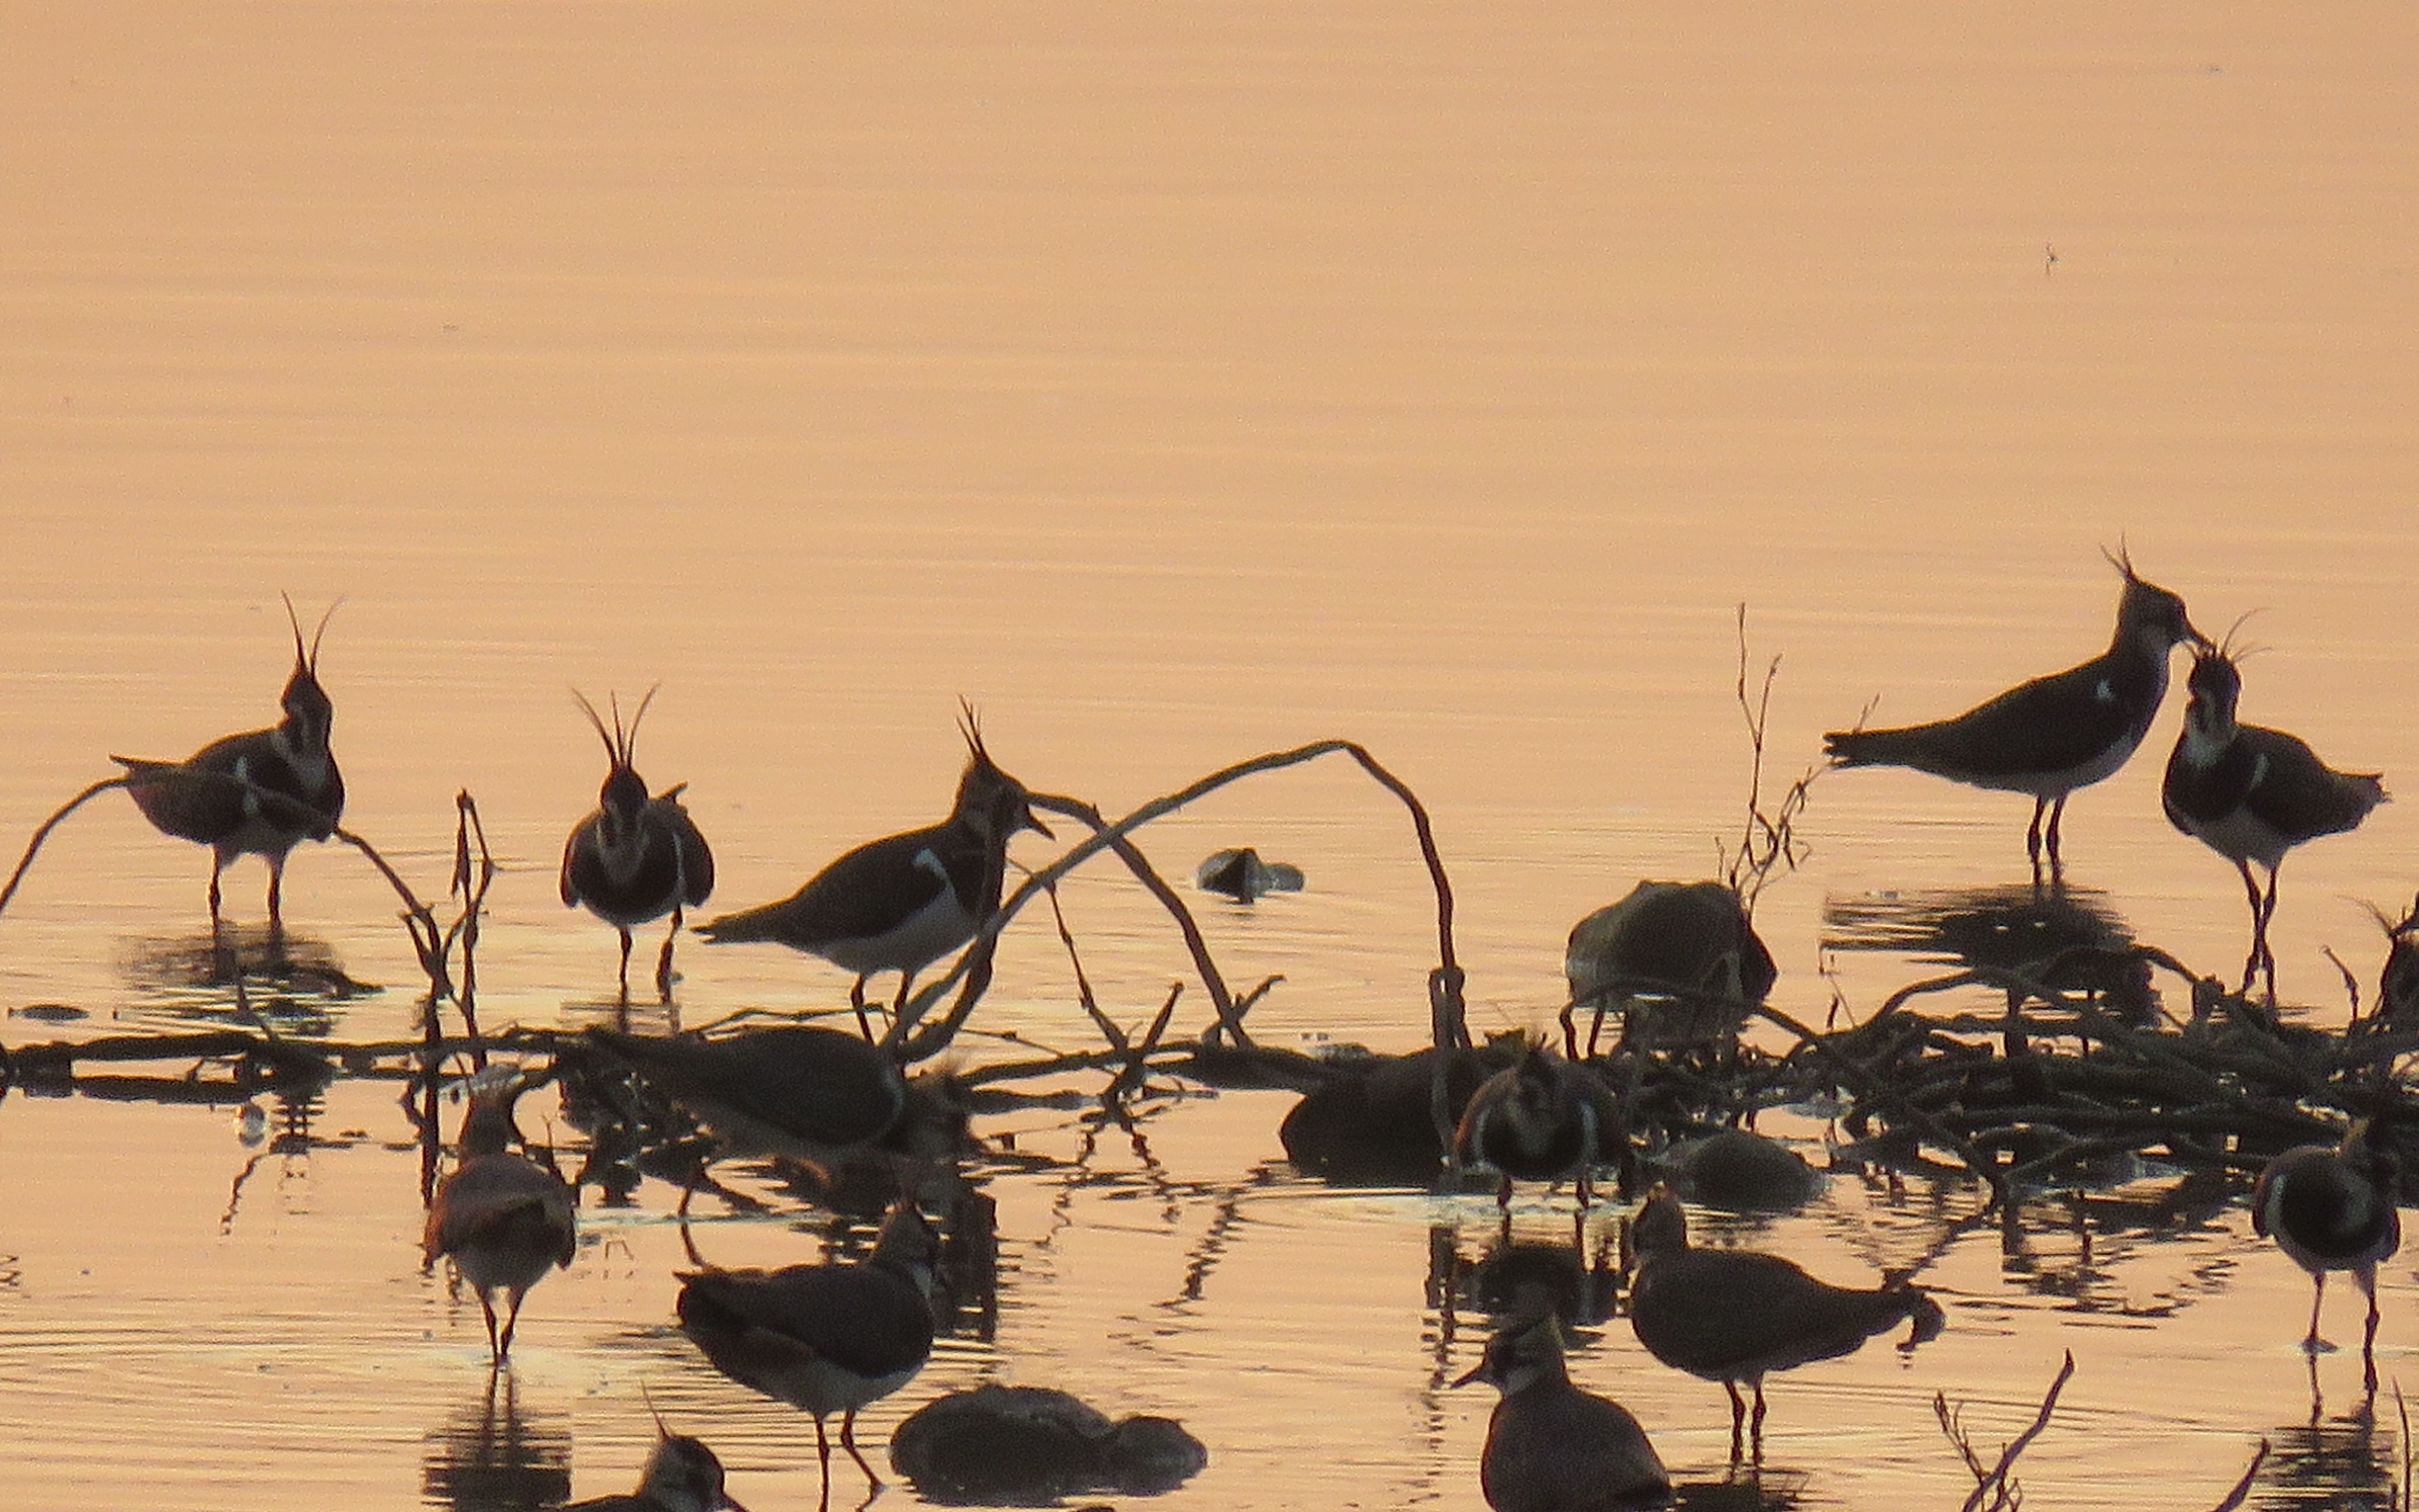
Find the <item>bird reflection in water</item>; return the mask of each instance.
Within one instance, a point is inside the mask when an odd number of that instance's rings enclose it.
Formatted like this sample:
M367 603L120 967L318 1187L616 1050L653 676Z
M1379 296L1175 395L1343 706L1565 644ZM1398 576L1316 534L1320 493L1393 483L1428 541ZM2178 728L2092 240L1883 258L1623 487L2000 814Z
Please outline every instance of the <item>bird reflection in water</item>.
M1549 1238L1535 1232L1518 1235L1490 1225L1472 1229L1480 1237L1474 1254L1463 1251L1461 1232L1449 1224L1430 1227L1427 1304L1440 1314L1441 1339L1449 1341L1461 1331L1463 1312L1476 1312L1493 1323L1550 1311L1572 1327L1595 1327L1612 1318L1616 1309L1621 1278L1614 1221L1607 1214L1597 1219L1593 1236L1586 1233L1583 1220Z
M2401 1445L2398 1429L2380 1431L2371 1398L2364 1396L2355 1412L2333 1418L2322 1416L2315 1357L2311 1363L2312 1412L2308 1422L2280 1426L2268 1433L2271 1450L2255 1479L2254 1505L2318 1505L2348 1512L2394 1512L2405 1504L2399 1498Z
M529 1512L567 1502L571 1491L571 1436L554 1415L523 1414L517 1404L516 1381L510 1372L489 1373L482 1394L426 1436L422 1494L429 1504L461 1512Z
M2012 1054L2022 1053L2023 1023L2016 1015L2025 995L2003 979L2008 976L2084 998L2123 1023L2140 1026L2160 1011L2148 959L2137 950L2133 932L2103 890L2062 887L2047 889L2020 885L1901 893L1826 900L1824 949L1894 952L1921 963L1972 971L2008 991ZM2047 1026L2067 1033L2067 1026L2050 1019Z
M287 931L279 938L264 927L228 924L216 939L209 933L151 937L135 942L126 957L126 970L134 988L164 1009L193 1016L235 1017L251 1011L273 1017L325 1014L325 1002L347 1000L377 989L349 976L328 941ZM235 988L238 997L213 1014L191 996L198 990ZM266 994L266 1002L253 997L254 992Z

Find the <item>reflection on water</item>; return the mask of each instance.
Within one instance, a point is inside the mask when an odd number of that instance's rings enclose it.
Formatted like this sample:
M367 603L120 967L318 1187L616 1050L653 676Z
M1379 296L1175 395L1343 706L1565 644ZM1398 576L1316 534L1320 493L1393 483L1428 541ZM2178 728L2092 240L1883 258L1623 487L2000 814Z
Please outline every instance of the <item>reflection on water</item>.
M2266 602L2274 720L2399 774L2419 770L2408 585L2419 578L2419 280L2410 275L2411 7L1875 5L1858 15L1727 8L1055 7L1011 24L967 8L328 7L20 6L0 65L0 833L23 836L123 750L174 751L264 719L288 632L276 594L348 599L324 656L351 819L424 898L445 896L457 792L476 792L499 867L480 952L488 1026L622 1024L603 940L555 889L564 834L595 802L594 746L562 690L665 682L647 764L684 776L729 897L777 897L846 846L931 817L963 757L949 718L974 697L1040 785L1124 808L1251 751L1355 737L1416 784L1453 874L1457 944L1481 1026L1533 1031L1563 1005L1569 925L1641 876L1702 876L1738 813L1737 604L1784 649L1764 774L1795 772L1881 687L1914 713L2069 660L2105 626L2104 547L2128 543L2212 624ZM1212 1458L1164 1507L1473 1506L1487 1403L1439 1387L1474 1361L1477 1316L1547 1293L1590 1322L1573 1368L1645 1422L1692 1506L1945 1507L1966 1489L1928 1412L1934 1391L2020 1415L2070 1346L2081 1385L2026 1477L2033 1505L2161 1510L2218 1496L2207 1445L2303 1417L2312 1374L2340 1402L2348 1363L2290 1351L2309 1287L2220 1185L2155 1169L1988 1221L1971 1186L1842 1169L1802 1210L1703 1227L1840 1281L1918 1269L1951 1325L1912 1363L1877 1351L1798 1370L1761 1487L1728 1482L1718 1392L1647 1359L1620 1315L1618 1209L1433 1191L1434 1150L1394 1165L1346 1135L1326 1184L1281 1160L1285 1095L1190 1082L1110 1107L1083 1077L978 1106L979 1153L944 1213L951 1329L924 1375L860 1426L871 1447L921 1400L993 1380L1062 1382L1106 1410L1181 1418ZM173 1512L535 1504L567 1495L571 1441L644 1444L638 1376L726 1458L759 1512L815 1494L804 1420L725 1384L669 1329L694 1149L612 1147L575 1100L548 1122L586 1200L578 1258L532 1297L525 1354L489 1390L484 1339L415 1246L440 1119L379 1077L314 1071L317 1048L416 1039L419 974L388 884L343 849L298 851L282 961L254 925L209 945L199 857L113 800L63 823L1 921L0 1432L23 1504ZM1804 866L1757 904L1782 1011L1863 1014L1921 969L2041 970L2134 1013L2153 1009L2133 944L2229 964L2241 952L2240 890L2160 813L2155 762L2136 760L2075 807L2068 891L2009 889L2011 799L1897 774L1812 788ZM1248 840L1313 884L1199 918L1233 980L1284 978L1250 1019L1265 1043L1411 1049L1425 1037L1436 911L1400 821L1354 779L1310 770L1214 795L1145 837L1170 861ZM2354 899L2407 899L2419 805L2390 805L2342 842L2309 849L2274 943L2288 991L2377 943ZM781 1265L858 1242L877 1195L722 1161L691 1203L699 1247L727 1263ZM1149 899L1105 869L1068 879L1063 902L1104 1012L1145 1024L1186 966ZM783 952L679 950L673 1005L630 1011L636 1031L842 1007L835 973ZM967 1058L978 1065L1096 1041L1047 931L1014 931ZM2280 1449L2259 1492L2374 1501L2399 1432L2330 1418ZM174 1063L44 1069L42 1043L186 1033ZM208 1033L257 1025L292 1054L231 1061ZM2411 1314L2408 1262L2380 1276L2390 1319ZM1345 1097L1381 1124L1405 1105L1376 1083ZM262 875L244 865L225 894L251 918ZM1791 1134L1843 1148L1813 1112Z
M489 1374L484 1389L426 1435L422 1475L423 1493L429 1504L461 1512L531 1512L570 1500L572 1439L562 1416L522 1409L517 1377L509 1370Z
M2402 1500L2404 1443L2398 1427L2379 1424L2374 1403L2364 1400L2354 1412L2325 1418L2313 1366L2311 1411L2307 1420L2283 1424L2266 1433L2272 1450L2255 1480L2250 1506L2302 1509L2320 1507L2348 1512L2396 1512L2407 1504Z

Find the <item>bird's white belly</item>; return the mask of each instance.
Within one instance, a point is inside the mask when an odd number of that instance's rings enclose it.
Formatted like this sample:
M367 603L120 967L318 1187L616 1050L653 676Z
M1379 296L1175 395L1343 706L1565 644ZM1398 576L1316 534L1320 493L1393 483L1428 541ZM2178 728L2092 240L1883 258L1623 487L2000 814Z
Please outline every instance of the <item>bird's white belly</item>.
M975 919L959 903L954 890L946 887L921 910L884 933L867 938L831 942L817 952L839 966L862 975L889 970L917 970L965 944L976 933Z

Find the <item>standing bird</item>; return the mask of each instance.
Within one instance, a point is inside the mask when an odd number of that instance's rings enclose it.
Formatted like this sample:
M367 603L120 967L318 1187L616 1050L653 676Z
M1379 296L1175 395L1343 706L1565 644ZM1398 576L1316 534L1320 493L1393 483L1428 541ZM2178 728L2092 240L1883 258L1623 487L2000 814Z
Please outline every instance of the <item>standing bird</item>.
M2356 1121L2338 1146L2306 1145L2279 1153L2263 1168L2251 1197L2255 1232L2274 1239L2284 1252L2314 1278L2314 1296L2310 1325L2302 1349L2313 1354L2331 1348L2319 1335L2319 1321L2328 1271L2350 1270L2368 1301L2363 1350L2368 1391L2378 1386L2372 1350L2380 1318L2375 1289L2375 1267L2397 1251L2400 1236L2397 1202L2400 1165L2392 1152L2370 1143L2368 1120Z
M2109 558L2124 579L2114 638L2104 655L2067 671L2026 682L1953 718L1900 729L1839 731L1825 735L1826 752L1837 766L1903 765L1982 788L2030 794L2036 804L2026 843L2037 880L2045 846L2053 877L2060 873L2059 830L2064 807L2071 793L2114 775L2139 747L2167 689L2169 652L2180 642L2210 643L2189 622L2183 601L2175 594L2140 579L2122 554Z
M285 599L296 649L296 664L280 697L284 718L272 728L223 737L178 763L112 756L126 771L126 789L146 818L165 834L211 846L213 858L208 895L213 941L223 934L220 873L238 856L254 853L267 859L270 874L267 901L271 943L282 940L282 877L287 855L298 842L329 839L342 816L346 789L329 744L333 704L316 675L317 649L334 605L323 616L306 651L290 598Z
M2274 960L2268 937L2281 861L2291 847L2324 835L2350 831L2387 797L2379 774L2344 773L2327 766L2303 739L2283 732L2236 722L2241 685L2239 668L2225 649L2199 652L2188 679L2189 702L2184 727L2166 767L2162 797L2166 815L2178 829L2201 841L2238 867L2249 898L2254 929L2242 991L2247 994L2264 966L2269 997L2274 995ZM2267 868L2264 895L2250 868L2254 860Z
M560 1512L738 1512L748 1511L725 1490L725 1471L711 1448L692 1436L663 1434L644 1465L638 1489L630 1495L613 1495L567 1504Z
M686 1272L676 1306L681 1327L718 1370L740 1383L812 1414L816 1425L824 1506L829 1506L829 1446L824 1419L835 1411L843 1413L841 1443L876 1489L883 1483L854 1443L854 1421L859 1408L899 1390L919 1372L930 1353L933 1335L930 1299L938 1254L938 1235L912 1202L902 1198L890 1209L870 1257L857 1264L796 1265L778 1270Z
M459 1273L478 1291L485 1316L494 1365L501 1366L508 1357L522 1299L553 1267L569 1267L578 1247L574 1193L559 1176L506 1148L516 1135L512 1104L524 1087L515 1078L473 1090L461 1135L462 1163L438 1188L429 1207L423 1243L425 1265L449 1257ZM508 1294L509 1310L500 1331L493 1296L498 1289Z
M1481 1489L1493 1512L1602 1512L1663 1504L1672 1494L1668 1473L1636 1418L1619 1404L1578 1388L1569 1380L1558 1319L1549 1311L1532 1319L1511 1321L1493 1335L1479 1365L1453 1383L1457 1386L1482 1380L1497 1386L1502 1395L1492 1413L1481 1462Z
M1865 1291L1836 1287L1813 1278L1793 1261L1766 1254L1690 1248L1681 1202L1668 1188L1657 1185L1631 1224L1639 1266L1629 1300L1636 1336L1659 1362L1725 1386L1733 1409L1732 1458L1738 1458L1748 1410L1737 1384L1747 1381L1753 1388L1752 1439L1759 1456L1765 1407L1762 1381L1765 1374L1849 1354L1904 1318L1913 1324L1903 1353L1938 1335L1946 1315L1924 1291L1901 1283Z
M962 728L971 751L951 812L941 824L872 841L838 857L787 900L716 918L699 928L712 943L773 941L823 957L856 975L850 995L863 1037L873 1038L866 1010L865 986L871 975L889 970L901 974L893 1013L902 1012L918 971L971 940L999 904L1009 841L1021 829L1054 838L1031 810L1027 788L991 761L969 709Z
M561 872L561 896L566 907L585 906L595 916L616 927L620 936L620 995L626 1004L633 928L670 914L670 927L659 955L655 980L661 1000L670 1002L673 948L684 921L683 907L702 905L714 887L714 862L709 847L679 798L686 784L678 784L652 799L634 766L634 737L655 691L650 688L624 732L613 700L614 725L609 733L591 703L575 690L575 698L607 747L609 767L597 809L573 827L565 846Z
M1515 1179L1552 1182L1567 1176L1574 1180L1579 1206L1589 1205L1592 1169L1603 1156L1608 1127L1617 1121L1610 1092L1595 1073L1533 1043L1518 1062L1483 1082L1464 1108L1456 1134L1455 1156L1461 1165L1485 1165L1502 1173L1498 1205L1508 1211Z

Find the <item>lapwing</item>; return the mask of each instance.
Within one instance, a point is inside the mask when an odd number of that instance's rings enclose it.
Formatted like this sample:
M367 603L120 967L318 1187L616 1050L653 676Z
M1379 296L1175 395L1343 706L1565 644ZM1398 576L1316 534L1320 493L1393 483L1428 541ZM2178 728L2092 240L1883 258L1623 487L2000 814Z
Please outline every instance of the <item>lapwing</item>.
M306 649L290 598L285 600L294 636L296 662L279 699L284 717L276 727L222 737L179 762L112 756L126 771L126 788L144 816L163 833L209 846L213 854L208 896L213 940L223 933L220 873L237 856L263 856L270 869L267 903L271 941L282 939L282 877L288 853L304 840L326 841L341 820L345 798L344 781L330 747L333 704L316 674L319 644L334 605L324 614Z
M706 903L714 885L714 859L705 840L679 799L686 785L681 783L652 798L634 766L635 737L655 693L651 688L624 730L615 699L611 731L584 696L574 694L608 750L609 770L600 792L599 807L572 828L563 854L559 887L565 907L582 906L617 929L620 938L620 995L626 1002L633 928L670 915L670 926L659 954L655 980L661 1000L670 1002L673 948L684 922L684 909Z
M854 1443L854 1424L857 1410L901 1388L921 1370L934 1338L930 1301L938 1252L938 1234L911 1201L902 1198L889 1211L870 1257L857 1264L796 1265L778 1270L686 1272L676 1306L681 1327L716 1367L737 1382L812 1414L816 1427L824 1507L829 1506L830 1445L824 1420L833 1412L842 1413L841 1444L876 1489L883 1483Z
M2400 1236L2398 1211L2399 1163L2391 1151L2371 1141L2369 1121L2356 1122L2338 1145L2302 1145L2277 1155L2261 1170L2251 1199L2255 1232L2271 1238L2314 1279L2314 1298L2309 1328L2301 1347L2312 1354L2330 1349L2318 1329L2328 1272L2350 1271L2367 1300L2363 1349L2367 1387L2373 1394L2377 1384L2373 1350L2380 1316L2375 1288L2376 1267L2397 1252Z
M2242 679L2236 661L2223 649L2211 648L2197 655L2188 680L2189 702L2184 727L2168 763L2162 793L2165 813L2178 829L2199 840L2237 866L2246 889L2254 925L2242 991L2247 994L2264 968L2270 999L2274 995L2274 961L2267 932L2275 907L2278 872L2288 850L2310 840L2356 828L2387 795L2380 775L2340 772L2324 764L2305 742L2288 733L2237 722ZM2264 892L2251 871L2255 860L2268 872Z
M1548 1182L1573 1179L1579 1207L1590 1203L1592 1169L1602 1160L1615 1158L1617 1119L1610 1092L1595 1072L1533 1043L1518 1062L1483 1082L1464 1107L1456 1134L1456 1157L1462 1165L1485 1165L1501 1173L1498 1204L1508 1211L1515 1179Z
M1480 1364L1453 1383L1456 1386L1485 1380L1502 1393L1491 1415L1480 1470L1482 1491L1493 1512L1603 1512L1664 1504L1672 1494L1669 1475L1641 1425L1625 1407L1575 1386L1569 1380L1558 1319L1550 1312L1507 1323L1491 1337Z
M1000 903L1009 841L1021 829L1052 835L1032 811L1027 788L991 760L970 711L962 727L970 753L949 817L937 825L873 841L839 857L786 900L713 919L699 929L714 944L771 940L817 955L856 974L850 995L863 1036L873 1039L864 999L867 979L887 970L901 976L893 1012L904 1011L917 974L932 962L970 942Z
M1903 1283L1861 1290L1833 1286L1812 1277L1794 1262L1770 1254L1691 1248L1683 1207L1670 1189L1657 1185L1631 1224L1639 1264L1629 1299L1634 1332L1651 1354L1666 1365L1725 1386L1733 1409L1732 1456L1738 1458L1749 1411L1737 1385L1744 1381L1753 1388L1752 1439L1759 1456L1765 1411L1763 1382L1765 1374L1848 1354L1903 1319L1912 1320L1910 1335L1899 1348L1905 1352L1940 1334L1946 1315L1924 1291Z
M2139 747L2166 691L2170 651L2179 643L2211 644L2190 623L2182 598L2140 578L2122 553L2109 558L2124 577L2115 634L2106 653L2070 670L2026 682L1953 718L1903 728L1835 732L1825 735L1826 752L1837 766L1892 765L1908 767L1982 788L2028 794L2036 802L2026 844L2037 878L2045 850L2052 876L2061 874L2060 821L2070 794L2116 774Z
M567 1504L560 1512L748 1512L726 1490L724 1468L711 1448L694 1437L668 1434L661 1436L642 1470L639 1487L634 1493L602 1497Z
M422 1248L427 1266L446 1257L480 1295L495 1366L508 1358L522 1301L529 1290L553 1269L571 1265L578 1245L574 1194L561 1177L507 1148L516 1134L512 1106L524 1086L516 1076L473 1089L462 1131L462 1163L438 1186L427 1213ZM509 1308L500 1329L494 1293L505 1292Z

